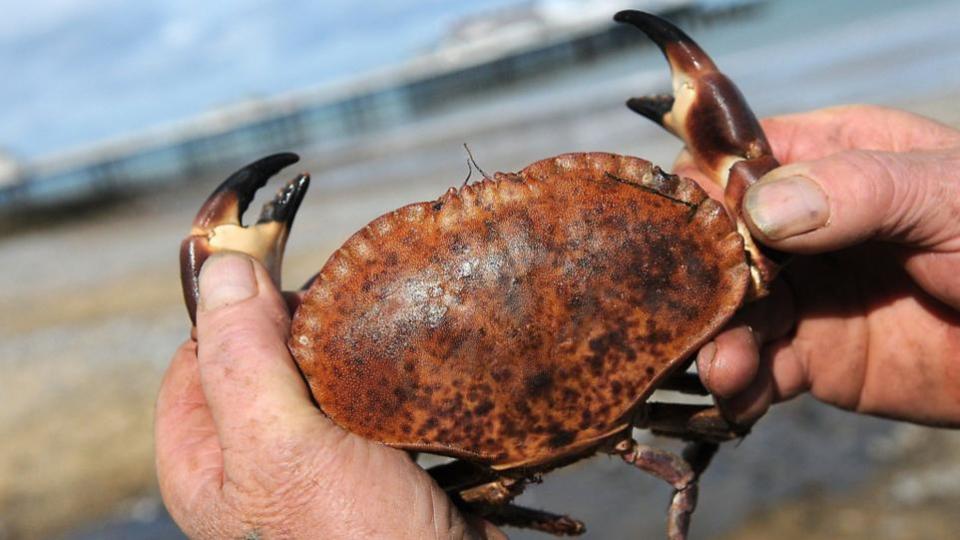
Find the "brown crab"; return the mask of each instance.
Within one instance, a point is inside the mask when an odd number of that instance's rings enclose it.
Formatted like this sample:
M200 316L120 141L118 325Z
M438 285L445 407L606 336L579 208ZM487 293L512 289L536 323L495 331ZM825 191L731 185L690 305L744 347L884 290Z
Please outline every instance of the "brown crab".
M746 428L727 424L715 407L649 402L656 388L705 393L695 377L685 373L695 350L717 333L744 302L763 296L778 267L750 238L739 216L742 192L763 173L777 166L761 128L738 90L689 37L669 23L643 12L623 11L614 20L634 24L656 42L672 66L674 95L630 99L627 105L683 139L704 173L724 187L724 205L711 199L695 182L668 174L642 159L605 153L571 153L539 161L516 173L502 173L448 192L435 201L412 204L379 217L347 240L315 277L293 319L289 347L320 408L343 428L393 447L460 458L429 471L459 505L494 522L563 534L578 534L585 529L577 520L510 504L526 483L544 472L603 451L670 482L676 490L669 508L668 537L684 539L696 500L697 480L721 441L744 435ZM278 154L255 162L229 177L204 204L181 248L183 291L191 317L195 317L198 271L209 254L221 250L245 251L263 261L278 283L285 239L310 179L305 173L290 181L265 208L257 224L245 228L239 220L255 193L275 173L298 159L294 154ZM636 427L692 441L682 457L634 442L630 431Z

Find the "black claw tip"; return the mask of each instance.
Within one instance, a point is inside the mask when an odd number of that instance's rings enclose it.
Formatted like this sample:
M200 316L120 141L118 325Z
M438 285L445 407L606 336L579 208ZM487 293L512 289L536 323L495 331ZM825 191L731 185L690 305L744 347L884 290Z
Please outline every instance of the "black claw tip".
M664 116L672 109L674 102L674 98L669 95L658 95L654 96L650 96L630 98L626 103L628 108L662 126L664 122Z
M245 212L258 189L264 186L269 179L284 168L298 161L300 157L296 154L287 152L275 154L265 157L242 168L230 176L214 191L214 195L226 191L233 191L237 197L237 210L240 217Z
M660 49L670 64L672 69L688 73L694 73L700 71L715 71L716 67L706 53L688 35L668 21L648 13L632 10L626 10L615 14L614 21L631 24L645 33Z
M292 222L309 186L310 176L304 173L289 182L279 190L273 200L264 205L258 223L274 221L284 223L289 227Z
M635 10L623 10L614 15L614 20L617 22L631 24L647 34L656 44L662 48L667 44L673 42L687 42L692 41L688 35L668 21L649 13Z

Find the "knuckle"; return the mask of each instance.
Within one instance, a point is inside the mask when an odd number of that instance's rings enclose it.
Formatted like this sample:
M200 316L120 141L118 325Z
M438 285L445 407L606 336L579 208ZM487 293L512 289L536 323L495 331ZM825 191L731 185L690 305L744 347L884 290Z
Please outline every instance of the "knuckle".
M899 182L898 165L891 160L892 154L859 149L851 151L854 166L860 171L867 172L861 185L863 195L868 201L882 208L891 208L901 194L904 182Z
M960 183L944 174L943 168L945 161L941 154L933 155L921 153L900 153L857 151L855 155L855 164L863 173L856 199L852 199L859 207L875 215L876 230L872 232L891 240L926 245L940 242L945 232L955 233L954 220L943 220L947 215L960 215Z
M891 216L909 193L904 193L903 183L897 181L893 166L883 153L860 149L844 151L837 159L828 159L823 170L817 172L818 179L827 189L836 204L856 222L872 223L876 228L882 225L881 220L871 219L871 216ZM872 234L878 231L862 231L866 234Z

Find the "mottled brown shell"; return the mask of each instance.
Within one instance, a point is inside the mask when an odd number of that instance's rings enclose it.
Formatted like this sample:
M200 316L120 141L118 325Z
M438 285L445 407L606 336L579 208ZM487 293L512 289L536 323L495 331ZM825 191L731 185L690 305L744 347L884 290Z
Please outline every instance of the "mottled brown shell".
M449 192L436 201L412 204L380 217L349 239L326 263L294 318L290 347L322 410L345 429L392 446L463 457L501 468L545 464L588 449L627 425L633 412L666 376L683 367L690 353L718 330L741 303L749 277L741 238L724 210L691 181L665 174L642 159L602 153L563 155L535 163L516 174L506 174Z

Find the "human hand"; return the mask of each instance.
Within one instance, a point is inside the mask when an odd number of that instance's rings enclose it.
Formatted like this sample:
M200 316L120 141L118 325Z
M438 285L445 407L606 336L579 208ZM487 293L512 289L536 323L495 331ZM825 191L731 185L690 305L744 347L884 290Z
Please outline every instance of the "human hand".
M405 452L374 443L338 428L316 408L286 346L290 321L287 306L263 266L243 255L225 254L207 259L200 276L201 303L197 316L196 338L179 347L167 372L158 397L155 428L157 469L163 499L174 520L192 538L505 538L489 523L465 518L427 474Z
M849 106L769 119L761 123L782 166L768 174L746 192L744 210L752 235L768 246L800 255L787 265L770 297L745 307L723 333L702 348L697 359L700 377L731 421L749 424L775 403L808 391L822 401L849 410L933 425L960 426L960 132L924 118L896 110L866 106ZM684 153L675 166L676 173L699 180L717 199L719 194Z

